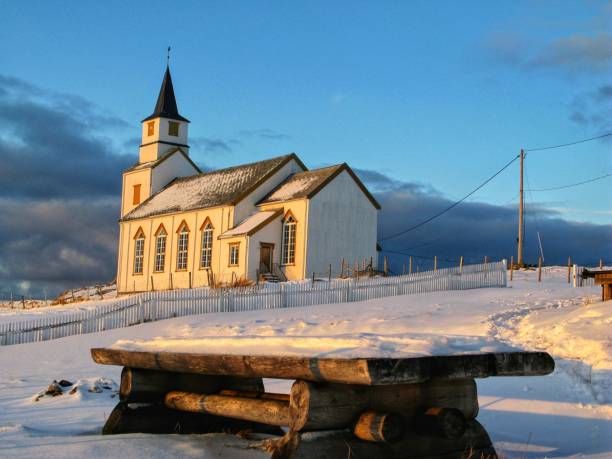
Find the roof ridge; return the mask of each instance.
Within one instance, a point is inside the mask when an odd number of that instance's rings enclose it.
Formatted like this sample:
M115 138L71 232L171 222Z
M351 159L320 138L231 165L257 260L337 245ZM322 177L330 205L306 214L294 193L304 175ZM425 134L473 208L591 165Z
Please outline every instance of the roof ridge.
M189 176L184 177L180 177L177 181L187 181L201 177L218 173L222 173L245 167L251 167L257 164L274 161L276 160L280 160L297 155L294 153L289 154L283 155L262 160L248 163L240 164L219 169L201 172L201 173Z
M333 169L342 167L346 165L346 163L339 163L333 165L321 167L314 169L310 169L305 171L297 172L291 175L293 175L314 172L319 172L326 169Z

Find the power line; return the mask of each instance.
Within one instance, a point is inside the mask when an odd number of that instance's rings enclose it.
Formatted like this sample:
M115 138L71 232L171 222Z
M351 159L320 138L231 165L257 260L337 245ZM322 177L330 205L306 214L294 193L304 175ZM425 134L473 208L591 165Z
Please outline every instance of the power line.
M568 143L550 146L534 148L525 149L524 151L529 152L539 151L560 148L570 146L590 141L596 140L607 137L612 136L612 132L604 134L594 137L580 140Z
M567 185L560 186L556 187L537 189L529 189L526 191L533 192L550 191L564 189L573 187L593 182L612 176L612 173L608 173L608 174L583 181Z
M515 161L521 156L517 154L512 160L507 163L500 169L494 174L465 196L441 211L423 221L404 230L385 237L379 239L379 241L388 240L407 233L416 229L428 223L444 214L452 209L464 201L469 197L479 190L500 174L506 169Z
M505 206L509 204L515 200L520 196L520 191L519 193L515 194L512 198L503 203L502 206Z

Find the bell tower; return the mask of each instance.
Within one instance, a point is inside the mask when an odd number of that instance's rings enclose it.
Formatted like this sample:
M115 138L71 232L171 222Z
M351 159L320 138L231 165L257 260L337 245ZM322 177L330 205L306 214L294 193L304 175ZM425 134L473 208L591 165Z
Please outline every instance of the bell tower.
M153 113L142 121L142 141L140 147L139 164L155 161L165 154L168 150L180 147L187 155L189 151L188 140L188 128L189 120L179 115L169 67L167 66L155 108Z

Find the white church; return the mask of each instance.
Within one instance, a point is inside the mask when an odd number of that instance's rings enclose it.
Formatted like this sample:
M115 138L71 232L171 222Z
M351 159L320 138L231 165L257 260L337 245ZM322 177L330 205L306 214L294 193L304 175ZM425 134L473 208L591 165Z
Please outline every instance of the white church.
M259 280L301 280L313 273L326 273L331 264L337 272L342 259L351 265L356 261L376 259L377 217L380 205L346 163L309 170L295 153L213 171L203 171L190 159L188 136L189 120L179 114L169 68L167 68L153 113L142 121L142 138L138 162L123 173L117 280L118 293L198 287L240 279Z

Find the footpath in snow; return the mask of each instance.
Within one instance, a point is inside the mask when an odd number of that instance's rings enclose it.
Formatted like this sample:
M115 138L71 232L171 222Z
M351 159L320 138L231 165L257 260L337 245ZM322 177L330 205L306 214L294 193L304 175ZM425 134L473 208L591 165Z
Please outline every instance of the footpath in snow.
M95 365L91 360L89 348L108 346L135 349L333 356L409 356L436 353L460 353L520 348L549 351L558 363L554 375L543 377L494 378L478 380L481 423L487 428L498 450L508 457L565 457L578 455L594 458L612 457L612 353L610 341L612 302L598 303L599 289L594 287L573 289L566 282L563 268L545 269L542 284L536 282L535 272L517 272L509 287L400 296L363 302L237 313L223 313L186 317L58 340L0 347L0 457L214 457L255 457L259 454L234 437L219 435L181 436L133 435L103 438L97 434L117 401L114 386L119 380L120 368ZM54 379L67 379L80 385L75 394L34 399ZM287 381L266 381L270 391L288 390ZM108 389L91 392L102 380Z

